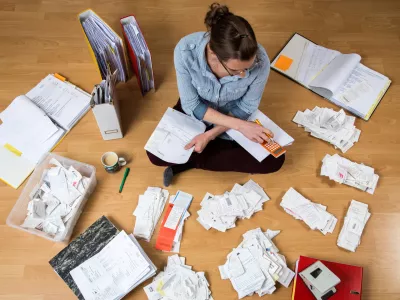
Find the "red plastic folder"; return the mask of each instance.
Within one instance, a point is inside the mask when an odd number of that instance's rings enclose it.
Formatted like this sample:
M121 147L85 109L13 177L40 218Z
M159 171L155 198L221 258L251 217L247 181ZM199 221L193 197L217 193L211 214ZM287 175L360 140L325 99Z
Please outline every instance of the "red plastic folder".
M330 300L361 300L362 287L363 271L362 267L355 266L332 262L321 260L319 260L342 281L336 286L336 293L328 299ZM318 260L318 259L300 256L298 263L292 294L292 300L315 300L315 298L302 279L299 274L301 272Z
M132 23L136 26L139 33L143 38L143 41L147 49L150 56L151 62L151 54L143 35L142 31L137 20L134 15L129 15L120 19L121 27L122 25L122 30L128 52L129 58L131 62L133 70L137 79L142 95L146 94L146 92L142 82L138 64L137 56L130 42L127 34L124 29L124 24ZM154 80L153 67L151 66L149 74L146 75L153 80L153 85L152 89L154 89ZM141 69L146 69L144 64L141 64Z
M173 230L164 226L172 209L174 205L174 204L170 203L167 208L165 215L161 224L160 232L159 233L156 242L155 248L159 250L166 251L172 251L173 241L177 231L177 229Z

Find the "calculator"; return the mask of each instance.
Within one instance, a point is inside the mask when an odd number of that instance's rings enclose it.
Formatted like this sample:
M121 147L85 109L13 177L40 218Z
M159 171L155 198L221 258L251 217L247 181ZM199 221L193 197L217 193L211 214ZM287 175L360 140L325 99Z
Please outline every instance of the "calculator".
M266 142L268 141L263 142L261 145L276 158L277 158L283 154L286 153L286 150L279 145L279 144L272 140L274 142L270 143Z
M283 154L286 153L286 150L280 146L277 142L274 141L272 137L267 134L266 134L270 140L272 142L265 141L261 144L266 150L276 158L277 158ZM256 123L261 126L262 126L261 122L257 119L256 118L255 123Z

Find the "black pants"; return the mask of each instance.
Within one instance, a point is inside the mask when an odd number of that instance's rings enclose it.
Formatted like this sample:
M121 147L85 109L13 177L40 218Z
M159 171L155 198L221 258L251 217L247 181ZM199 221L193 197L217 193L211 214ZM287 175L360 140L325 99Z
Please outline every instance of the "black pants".
M216 138L208 143L202 153L193 153L189 159L189 162L194 165L195 168L213 171L230 171L257 174L264 174L276 172L281 168L285 160L285 155L281 155L278 159L270 155L261 162L257 160L237 143L233 141ZM148 157L153 164L159 166L172 166L176 164L166 162L152 154L147 152ZM174 109L184 113L181 106L180 99L175 106ZM211 127L207 129L208 131Z

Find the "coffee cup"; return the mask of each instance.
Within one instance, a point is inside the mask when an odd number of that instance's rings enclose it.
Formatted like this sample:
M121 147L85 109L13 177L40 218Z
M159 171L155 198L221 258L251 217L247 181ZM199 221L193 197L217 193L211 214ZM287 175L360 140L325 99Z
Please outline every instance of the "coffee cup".
M127 164L126 160L122 157L120 157L114 152L107 152L105 153L104 153L101 159L101 161L105 169L108 173L114 173L120 170L122 166L126 165Z

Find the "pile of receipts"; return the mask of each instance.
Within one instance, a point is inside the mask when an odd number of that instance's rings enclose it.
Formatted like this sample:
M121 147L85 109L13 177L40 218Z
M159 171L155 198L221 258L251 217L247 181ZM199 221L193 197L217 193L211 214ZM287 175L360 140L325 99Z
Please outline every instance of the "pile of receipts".
M308 109L303 112L298 111L294 117L293 122L297 123L299 127L304 127L306 132L310 132L311 136L329 142L344 153L352 147L359 139L361 131L354 126L355 121L355 117L346 115L343 109L338 112L328 108L321 108L316 106L312 111Z
M153 234L154 230L163 211L169 196L169 192L165 190L158 187L148 187L144 194L139 196L138 204L133 214L136 218L135 226L133 233L135 237L143 239L149 242Z
M193 271L191 266L185 265L185 258L177 255L168 257L168 263L163 272L161 272L154 278L152 283L143 288L149 300L157 300L161 299L176 300L212 300L211 292L209 288L209 284L205 276L204 272L197 272Z
M200 204L202 208L197 212L199 216L196 220L207 230L213 228L219 231L224 232L228 229L235 227L235 223L237 219L250 218L254 213L262 210L263 203L270 199L264 191L263 188L252 180L250 180L242 186L236 183L231 192L226 192L222 195L214 195L207 193Z
M237 292L239 300L246 296L251 296L256 292L260 297L266 294L272 294L276 289L276 281L288 288L295 274L295 273L287 267L286 261L284 256L278 253L279 251L271 239L281 232L268 230L264 233L259 227L243 234L243 241L227 256L227 260L225 264L219 267L220 273L222 279L230 279L233 287Z
M83 176L71 165L67 170L57 159L52 158L49 163L54 166L49 169L46 169L42 176L42 180L40 182L30 194L31 201L28 203L27 212L27 216L24 222L21 226L25 228L38 229L52 236L63 233L66 228L66 224L75 214L78 210L80 204L84 197L83 196L90 183L90 179Z
M161 225L160 230L157 237L155 248L162 251L167 252L172 252L179 253L183 232L184 223L190 215L188 209L193 199L192 195L179 190L176 195L171 196L163 219Z
M343 226L338 238L337 244L338 246L353 252L355 252L356 248L360 245L361 236L365 226L371 215L371 214L368 210L368 205L357 201L356 200L352 200L346 215Z
M295 190L296 189L291 188L284 195L280 204L288 214L292 215L295 218L303 221L313 230L319 229L318 230L325 235L328 233L332 233L335 227L338 219L331 214L326 211L327 207L320 204L314 203L307 199Z
M378 175L374 173L374 169L370 167L363 164L358 164L351 161L336 154L332 156L327 154L322 161L321 176L328 176L330 179L342 184L342 183L359 189L368 192L369 194L373 194L376 188L379 179Z

